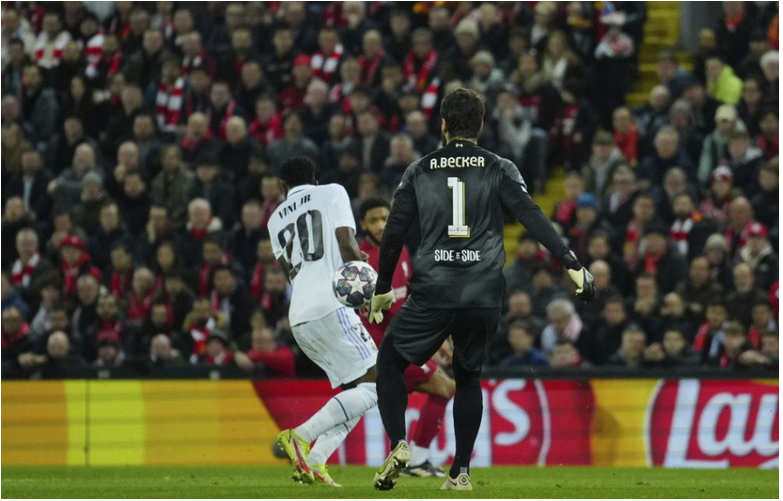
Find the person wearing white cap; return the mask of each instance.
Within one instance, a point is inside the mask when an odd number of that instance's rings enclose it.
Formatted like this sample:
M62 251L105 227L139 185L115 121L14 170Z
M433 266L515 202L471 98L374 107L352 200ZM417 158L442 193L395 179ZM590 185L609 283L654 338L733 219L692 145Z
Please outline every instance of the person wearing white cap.
M736 130L744 130L744 125L738 123L736 109L730 105L722 105L717 110L715 116L715 122L716 126L715 130L704 139L703 147L699 163L697 178L702 185L706 185L710 178L710 174L724 156L728 144L729 136Z

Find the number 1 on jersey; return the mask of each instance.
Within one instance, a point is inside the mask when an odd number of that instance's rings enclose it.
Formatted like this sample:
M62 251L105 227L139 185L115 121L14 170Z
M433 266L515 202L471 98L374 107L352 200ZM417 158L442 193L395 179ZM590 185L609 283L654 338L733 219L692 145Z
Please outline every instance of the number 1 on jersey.
M454 238L466 238L470 236L470 229L465 223L465 183L461 181L458 177L447 177L448 187L452 189L452 198L453 224L448 226L447 236Z

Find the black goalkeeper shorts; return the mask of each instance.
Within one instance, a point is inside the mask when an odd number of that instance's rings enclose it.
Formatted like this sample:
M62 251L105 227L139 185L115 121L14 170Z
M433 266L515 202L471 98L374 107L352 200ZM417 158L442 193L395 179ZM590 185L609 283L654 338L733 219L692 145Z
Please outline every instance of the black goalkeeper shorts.
M397 351L411 363L420 366L427 362L437 351L450 335L454 343L454 358L458 357L462 367L472 371L479 371L486 358L489 342L496 333L500 316L500 308L492 308L434 309L417 304L413 297L409 297L391 321L383 342L392 342Z

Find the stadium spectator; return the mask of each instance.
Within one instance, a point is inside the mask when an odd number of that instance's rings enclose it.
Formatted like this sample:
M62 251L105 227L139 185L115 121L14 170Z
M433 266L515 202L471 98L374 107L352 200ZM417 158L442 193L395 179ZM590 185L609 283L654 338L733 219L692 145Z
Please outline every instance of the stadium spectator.
M699 356L688 343L688 340L683 332L676 328L668 328L664 334L661 343L654 343L650 345L644 350L643 361L644 366L661 367L681 367L698 365L699 361Z
M689 267L688 277L679 282L674 291L684 300L687 311L686 317L693 323L701 323L704 318L704 312L707 304L711 301L722 300L725 295L723 287L711 279L709 262L706 257L698 256L691 261Z
M709 360L709 364L723 368L729 368L733 367L737 364L739 359L744 352L752 350L752 347L747 338L747 333L744 326L736 322L728 322L723 330L718 355L713 357Z
M556 299L549 303L546 309L549 324L543 331L541 337L541 348L546 353L551 353L558 341L564 339L574 343L582 357L591 361L595 360L596 345L593 333L589 332L575 310L573 303L566 299Z
M545 355L538 349L534 347L535 337L525 322L520 320L517 320L509 326L508 335L508 342L511 348L512 354L502 360L500 365L504 367L546 366L550 365Z
M234 352L229 349L229 339L227 334L221 330L215 329L208 335L204 352L200 358L200 361L208 365L215 365L219 366L233 364L234 362Z
M661 292L665 294L673 290L679 278L686 274L687 263L682 255L670 244L669 231L665 226L658 224L652 224L644 230L642 246L645 250L636 266L635 273L637 275L644 273L654 276Z
M619 296L614 296L607 299L604 303L603 310L601 314L602 319L595 324L596 340L598 348L596 358L596 362L600 364L609 362L611 358L620 348L624 334L629 325L628 316L624 300Z
M149 358L154 366L163 367L180 367L186 365L179 352L172 347L171 339L164 334L157 334L152 340L150 348Z
M756 276L753 272L753 268L743 262L734 267L734 280L732 284L734 292L728 295L726 303L728 305L730 317L743 325L750 325L753 318L751 309L747 306L757 304L766 300L766 293L767 289L756 286Z
M252 330L250 348L246 353L235 352L235 361L237 365L247 370L251 369L255 365L262 367L267 375L273 376L290 377L295 375L296 366L294 354L290 347L278 343L275 339L272 331L267 326Z
M96 337L97 354L97 358L94 363L97 367L108 368L115 368L123 365L124 358L120 348L120 340L118 335L114 331L109 330L98 333Z
M751 200L754 213L758 222L767 226L767 228L777 228L779 220L779 177L778 166L776 162L771 162L764 165L760 170L758 179L759 191Z
M623 332L619 349L609 358L607 365L620 366L628 368L635 368L640 367L643 362L646 348L645 332L636 327L629 327Z

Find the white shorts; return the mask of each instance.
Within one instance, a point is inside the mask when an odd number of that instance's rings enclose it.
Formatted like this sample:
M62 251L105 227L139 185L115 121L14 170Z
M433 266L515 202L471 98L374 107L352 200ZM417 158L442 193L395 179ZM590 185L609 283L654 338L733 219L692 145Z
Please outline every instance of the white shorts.
M343 307L319 319L302 323L292 327L292 331L297 344L308 357L326 372L333 388L352 382L364 375L368 370L376 364L377 348L372 338L357 315Z

